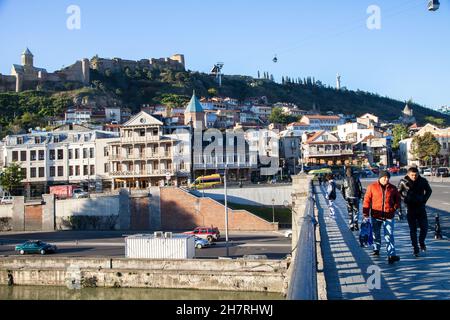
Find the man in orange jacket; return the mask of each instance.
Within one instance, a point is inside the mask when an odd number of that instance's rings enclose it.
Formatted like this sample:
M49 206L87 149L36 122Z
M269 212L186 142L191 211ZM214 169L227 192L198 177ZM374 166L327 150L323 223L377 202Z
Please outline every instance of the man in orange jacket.
M381 246L381 226L383 226L385 239L387 248L388 260L390 264L400 260L395 251L394 230L394 224L396 211L400 208L401 197L396 187L389 183L390 173L386 171L380 171L379 178L377 181L369 185L366 191L363 204L363 214L365 219L368 219L370 214L373 229L374 247L373 255L378 257Z

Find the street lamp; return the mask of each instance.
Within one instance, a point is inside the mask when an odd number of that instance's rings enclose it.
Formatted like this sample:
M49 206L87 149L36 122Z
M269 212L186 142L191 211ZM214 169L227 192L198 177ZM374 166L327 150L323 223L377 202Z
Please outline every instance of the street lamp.
M271 222L275 223L275 217L274 206L275 200L273 197L271 201L272 203L272 209L273 221Z
M227 197L227 166L225 163L224 176L224 195L225 215L225 238L226 254L227 258L229 256L228 237L228 216Z

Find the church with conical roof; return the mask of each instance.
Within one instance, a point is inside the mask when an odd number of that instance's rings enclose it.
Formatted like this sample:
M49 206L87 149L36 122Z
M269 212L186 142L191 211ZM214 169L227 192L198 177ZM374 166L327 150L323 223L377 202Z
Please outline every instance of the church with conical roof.
M205 128L205 112L200 102L196 96L194 91L190 101L187 106L184 112L184 121L185 125L189 125L192 123L193 128L201 128L201 129Z

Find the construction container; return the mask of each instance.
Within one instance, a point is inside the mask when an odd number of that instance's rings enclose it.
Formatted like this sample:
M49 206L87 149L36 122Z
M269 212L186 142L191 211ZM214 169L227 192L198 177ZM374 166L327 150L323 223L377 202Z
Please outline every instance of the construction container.
M153 234L140 234L129 236L125 238L125 256L129 258L166 259L191 259L195 257L195 238L191 235L177 234L157 232Z

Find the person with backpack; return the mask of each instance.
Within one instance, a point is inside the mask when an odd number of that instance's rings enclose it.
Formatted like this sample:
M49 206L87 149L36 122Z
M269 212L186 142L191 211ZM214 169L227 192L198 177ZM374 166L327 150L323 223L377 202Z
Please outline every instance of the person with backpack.
M359 216L359 206L360 200L362 196L362 186L360 181L358 177L352 173L352 167L346 167L346 175L343 181L342 187L342 192L343 196L347 203L347 207L349 218L349 226L351 231L355 231L359 230L358 222Z
M327 177L328 182L327 185L326 194L326 198L328 201L328 205L330 213L330 218L335 218L335 209L334 202L336 199L336 184L334 180L333 174L329 174Z
M371 217L374 244L373 242L373 256L380 256L381 240L381 228L383 226L389 265L400 260L400 257L396 255L394 235L394 224L396 211L400 209L401 198L396 186L389 183L390 175L389 171L380 171L378 180L368 186L365 195L363 205L363 211L364 219L368 219Z
M432 193L432 190L427 180L420 175L418 170L415 166L408 169L407 174L399 183L399 191L404 202L407 207L407 219L410 231L410 236L413 249L413 254L417 257L420 251L425 252L426 248L425 241L428 228L428 219L425 206ZM417 239L417 226L420 230L419 235L419 242Z

